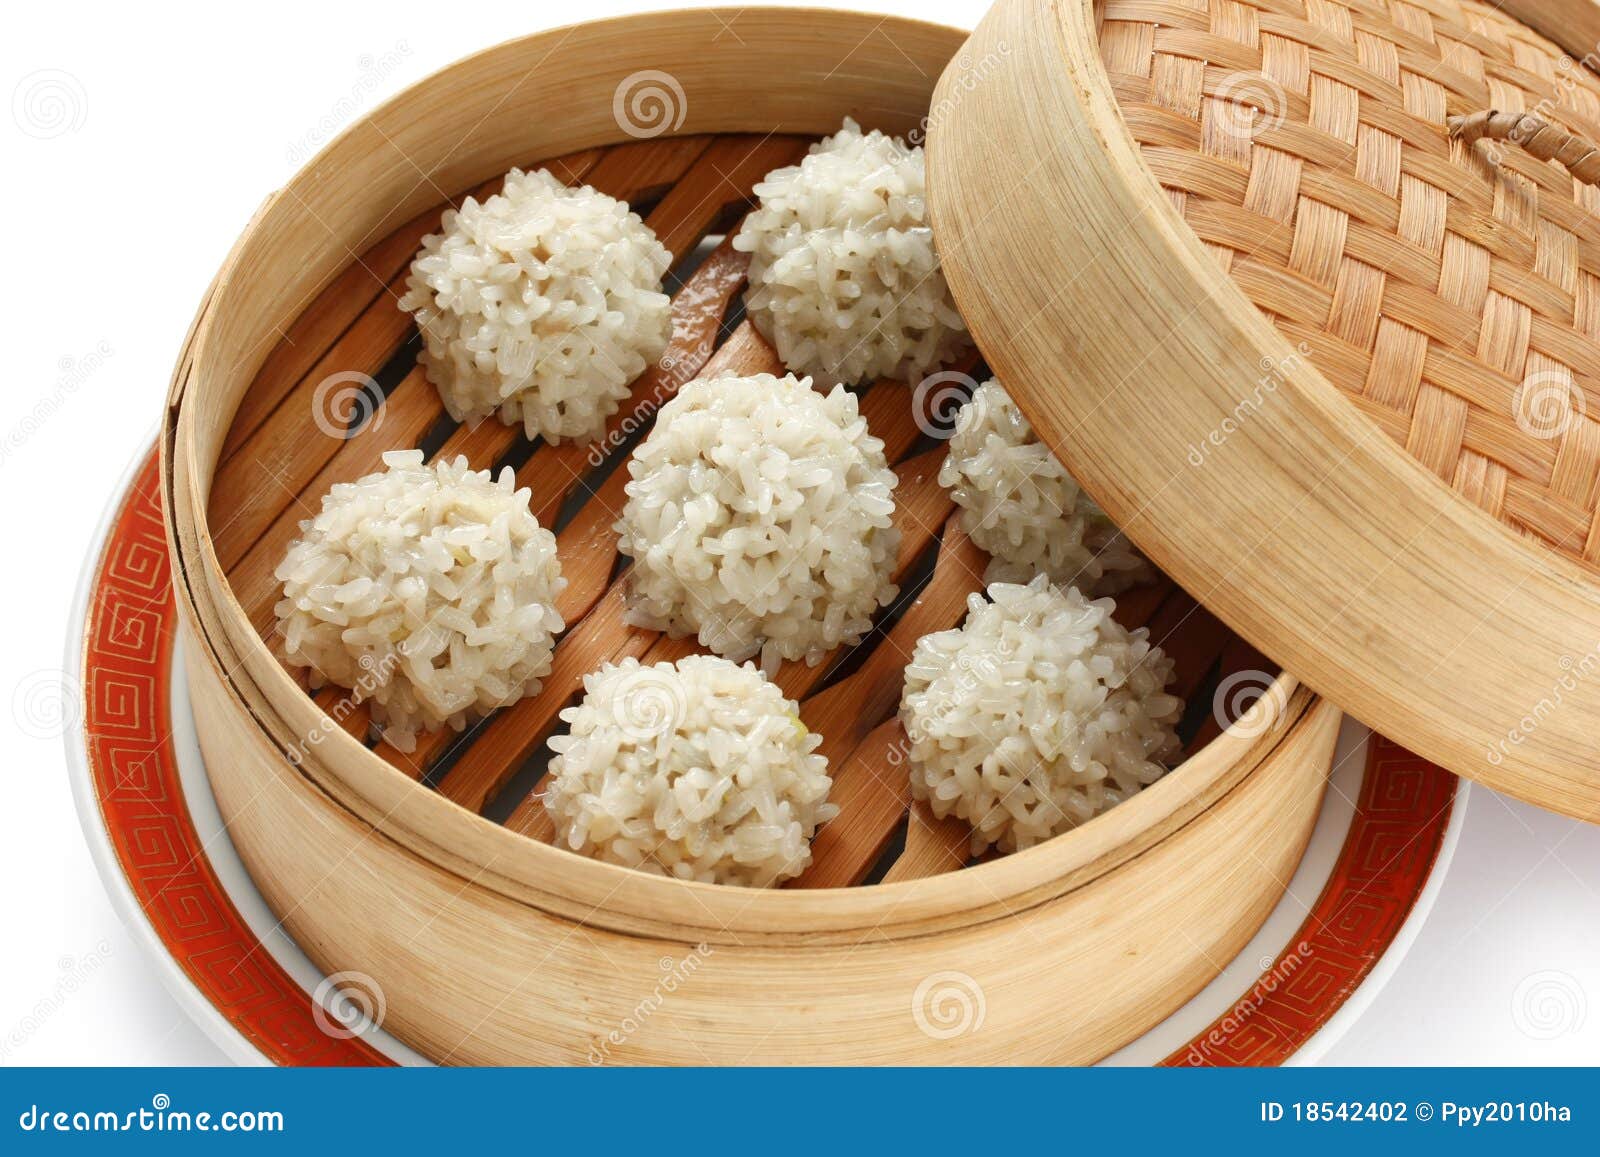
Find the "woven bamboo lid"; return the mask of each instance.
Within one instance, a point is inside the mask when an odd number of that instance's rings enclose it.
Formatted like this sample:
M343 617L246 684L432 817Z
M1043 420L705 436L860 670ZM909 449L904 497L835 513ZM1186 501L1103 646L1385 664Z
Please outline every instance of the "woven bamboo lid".
M1586 0L1513 0L1496 8L1461 0L1000 0L944 75L929 119L930 198L948 279L986 358L1044 437L1137 543L1239 633L1365 722L1457 772L1557 811L1600 821L1600 191L1584 181L1600 178L1600 78L1513 14L1576 46L1600 41L1600 9Z

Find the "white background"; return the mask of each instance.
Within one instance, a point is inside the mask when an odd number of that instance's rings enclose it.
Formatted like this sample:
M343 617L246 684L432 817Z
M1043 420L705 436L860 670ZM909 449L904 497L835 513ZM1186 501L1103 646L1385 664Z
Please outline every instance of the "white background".
M205 285L257 204L294 171L291 154L354 100L363 108L458 57L494 42L572 20L669 5L644 2L563 4L477 0L469 6L393 0L365 5L283 0L271 6L43 3L10 7L0 46L0 85L14 100L0 128L5 365L0 401L0 465L9 558L0 573L11 615L0 651L0 717L6 766L0 830L0 1058L7 1064L221 1064L221 1053L189 1024L116 920L90 864L67 787L56 711L69 606L88 541L123 467L151 441L172 361ZM1454 868L1414 949L1374 1006L1326 1060L1330 1063L1600 1063L1600 832L1475 789ZM856 6L971 26L984 10L981 2L860 3ZM1555 1007L1522 1008L1540 973L1560 973ZM85 978L62 998L62 978L72 972ZM51 89L64 97L55 107L36 100Z

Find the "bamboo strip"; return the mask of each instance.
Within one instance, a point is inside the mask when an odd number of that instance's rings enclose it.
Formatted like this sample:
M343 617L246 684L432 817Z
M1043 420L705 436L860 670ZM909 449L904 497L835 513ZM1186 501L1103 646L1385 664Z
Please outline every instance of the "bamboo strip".
M282 510L287 496L298 495L348 440L338 426L337 401L379 373L411 333L411 317L395 307L407 276L403 270L391 277L382 292L260 425L218 469L210 501L216 554L225 572L233 568Z
M846 886L860 881L878 858L910 800L903 730L898 720L881 723L899 702L903 681L901 673L918 639L928 633L956 625L964 614L968 596L981 589L985 556L960 529L958 515L949 517L933 573L923 590L859 671L801 706L807 726L825 736L821 750L835 770L831 800L840 806L840 815L820 830L813 842L813 864L792 886L811 888Z
M914 800L909 810L905 848L884 875L882 882L886 884L928 877L961 868L967 863L971 832L969 826L953 817L936 819L926 801Z

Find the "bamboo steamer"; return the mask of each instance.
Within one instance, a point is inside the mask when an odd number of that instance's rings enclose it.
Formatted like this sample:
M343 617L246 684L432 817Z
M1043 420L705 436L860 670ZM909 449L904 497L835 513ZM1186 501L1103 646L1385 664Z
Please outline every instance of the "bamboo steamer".
M1558 812L1600 820L1600 366L1600 139L1600 9L1587 0L1527 0L1490 6L1464 0L1000 0L964 50L976 59L1005 50L1007 65L968 90L945 78L929 146L930 198L949 282L990 363L1086 486L1158 563L1242 635L1362 720L1451 770Z
M588 447L532 447L498 421L454 429L414 363L410 321L391 300L404 268L447 197L489 188L509 166L543 162L568 181L587 181L637 204L679 262L673 346L611 425L620 434L648 423L662 398L704 368L775 369L774 354L746 324L724 331L745 267L727 244L700 244L737 224L754 182L847 116L903 134L927 117L935 79L962 47L965 33L920 23L840 12L740 11L736 39L720 35L734 13L677 12L578 26L501 45L445 69L359 121L262 206L217 277L183 350L169 400L161 470L197 727L221 812L259 887L300 945L329 973L357 971L382 992L389 1029L437 1061L461 1063L1089 1062L1135 1038L1201 988L1258 928L1294 870L1319 806L1340 717L1167 582L1124 597L1120 617L1151 629L1178 658L1180 690L1200 702L1247 676L1265 692L1255 710L1191 727L1189 756L1165 779L1091 823L1029 851L965 867L965 831L909 807L894 710L905 656L919 634L955 624L983 566L935 479L943 448L919 436L906 384L876 383L862 404L901 476L902 576L926 585L881 638L838 668L787 666L777 678L826 741L842 815L818 835L815 866L794 887L770 892L673 882L558 851L520 769L541 747L586 670L621 654L675 657L687 646L622 626L611 528L623 478L587 461ZM301 519L333 482L374 470L384 449L410 447L516 465L546 526L561 509L567 631L545 688L463 737L441 735L408 755L366 740L365 715L326 693L312 697L273 654L271 570ZM377 384L356 424L329 428L328 390L357 375ZM660 123L634 124L626 91L642 78L665 104ZM944 1032L938 1003L951 998L984 1010L967 1032Z

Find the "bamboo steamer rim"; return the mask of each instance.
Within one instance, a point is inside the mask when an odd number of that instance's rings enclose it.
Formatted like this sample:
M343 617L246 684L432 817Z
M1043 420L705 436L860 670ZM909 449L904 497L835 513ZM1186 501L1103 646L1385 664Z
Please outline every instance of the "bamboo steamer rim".
M433 203L416 169L435 163L434 184L467 188L525 158L609 143L611 99L619 79L676 52L691 112L677 133L783 130L822 135L847 112L905 133L922 123L935 76L962 45L965 32L910 20L841 11L727 9L743 36L791 44L796 68L777 77L762 74L758 100L746 99L757 79L733 53L684 52L683 43L700 44L719 18L716 9L660 13L589 23L526 37L467 57L403 92L347 128L259 210L209 291L175 372L162 439L162 479L179 605L216 698L257 725L240 743L292 761L324 798L443 872L552 915L636 935L683 935L686 929L714 943L751 938L798 942L913 937L1011 916L1064 894L1154 846L1274 758L1298 759L1326 733L1331 713L1288 674L1278 675L1272 692L1282 704L1277 725L1262 731L1233 726L1160 782L1092 823L1046 844L953 874L882 885L813 891L753 891L671 880L584 858L527 839L416 784L338 728L308 750L301 737L322 732L323 716L258 637L221 571L208 525L207 498L229 422L267 349L261 344L367 240ZM816 97L817 44L852 46L852 68L831 79L826 101ZM557 123L520 114L558 96L567 114Z
M1158 178L1131 125L1101 54L1100 23L1107 0L999 0L969 40L964 59L999 62L976 77L952 64L941 79L928 141L930 202L947 278L982 352L1043 437L1137 544L1235 631L1362 721L1455 772L1551 810L1600 821L1600 669L1600 586L1596 570L1513 531L1444 483L1325 374L1219 265ZM1578 0L1549 5L1517 0L1501 7L1583 55L1600 29L1600 7ZM1127 4L1124 18L1161 24L1162 14L1207 18L1207 4ZM1266 368L1275 376L1270 401L1237 414ZM1360 34L1387 20L1385 5L1359 5ZM1292 21L1283 5L1248 2L1268 16ZM1521 155L1507 163L1561 187ZM1217 429L1226 435L1194 461L1195 448ZM1433 431L1419 418L1412 429L1425 441Z

